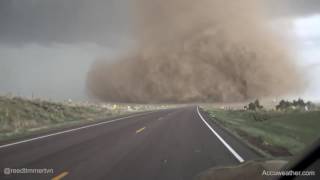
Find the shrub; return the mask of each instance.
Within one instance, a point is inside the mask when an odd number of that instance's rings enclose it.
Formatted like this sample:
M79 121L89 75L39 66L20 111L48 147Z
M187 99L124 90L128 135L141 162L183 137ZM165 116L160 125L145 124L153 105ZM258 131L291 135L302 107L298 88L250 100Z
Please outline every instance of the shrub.
M277 106L276 107L277 110L283 110L285 111L294 109L299 110L311 110L315 109L316 105L311 102L310 101L306 102L302 99L299 98L298 100L294 100L291 102L289 101L281 100Z
M245 109L251 110L254 111L263 109L263 106L261 106L259 100L255 100L254 102L249 103L249 105L244 107L246 108Z

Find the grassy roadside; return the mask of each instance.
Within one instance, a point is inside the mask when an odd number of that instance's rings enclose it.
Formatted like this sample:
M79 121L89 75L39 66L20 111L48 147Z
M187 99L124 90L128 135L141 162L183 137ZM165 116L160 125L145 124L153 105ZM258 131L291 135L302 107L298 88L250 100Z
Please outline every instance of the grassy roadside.
M291 111L287 112L271 111L256 111L234 110L225 110L206 108L205 110L208 112L209 116L217 120L220 124L252 146L269 155L275 157L282 157L294 155L300 152L318 138L320 138L319 129L320 131L320 111L311 111L307 112L303 111Z
M41 100L32 100L15 97L12 98L8 97L0 96L0 141L6 140L27 135L39 131L75 124L83 123L93 121L98 119L112 117L130 113L155 109L160 107L155 106L131 105L129 106L124 104L122 105L83 105L71 103L60 103Z

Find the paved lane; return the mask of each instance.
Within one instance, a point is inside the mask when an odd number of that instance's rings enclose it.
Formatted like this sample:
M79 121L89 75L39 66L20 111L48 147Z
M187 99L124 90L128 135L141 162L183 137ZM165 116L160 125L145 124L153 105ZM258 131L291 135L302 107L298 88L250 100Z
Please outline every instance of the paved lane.
M53 174L41 175L20 174L10 175L1 174L0 179L50 179L54 177L58 179L101 179L124 180L130 179L149 180L153 179L157 180L186 180L191 179L200 172L214 166L222 166L239 164L239 160L221 141L208 127L200 117L196 107L187 107L176 109L159 111L150 113L134 115L134 116L92 126L69 131L23 143L0 148L0 168L27 168L31 169L36 168L46 168L55 170ZM216 133L240 156L245 160L257 158L258 155L222 129L218 127L213 123L207 121ZM206 118L205 114L200 112L205 120Z

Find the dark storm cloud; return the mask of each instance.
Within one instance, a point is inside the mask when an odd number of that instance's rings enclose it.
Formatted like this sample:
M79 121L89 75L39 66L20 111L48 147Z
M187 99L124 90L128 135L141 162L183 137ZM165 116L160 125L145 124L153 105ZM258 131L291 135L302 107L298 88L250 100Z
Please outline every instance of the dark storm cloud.
M268 7L269 14L270 14L277 17L280 16L305 16L309 15L318 14L320 13L320 1L318 0L265 0Z
M130 33L130 4L131 0L40 0L0 0L0 42L4 42L9 43L14 42L18 43L31 42L41 43L56 42L68 43L89 42L96 42L110 45L122 39L126 39L126 35ZM266 0L270 14L279 16L296 15L305 15L320 12L320 0Z
M130 31L130 12L129 12L131 0L40 0L0 0L0 42L4 43L14 43L34 42L39 43L58 42L67 43L90 42L95 42L109 45L126 38ZM270 14L278 16L297 15L305 15L320 12L320 0L266 0Z
M72 43L85 42L110 43L114 43L116 39L127 33L129 26L126 19L128 11L127 6L128 2L124 0L42 0L0 0L0 42L4 43L19 42L17 43L32 42L42 43L53 42Z

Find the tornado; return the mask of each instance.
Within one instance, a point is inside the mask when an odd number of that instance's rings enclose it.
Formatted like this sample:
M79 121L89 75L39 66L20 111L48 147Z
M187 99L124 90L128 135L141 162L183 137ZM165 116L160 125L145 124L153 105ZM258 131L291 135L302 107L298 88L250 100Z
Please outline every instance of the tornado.
M133 15L132 20L134 25L133 34L135 38L136 46L130 51L118 58L111 60L98 60L92 65L87 77L87 88L90 95L103 101L114 102L143 103L182 103L205 102L239 102L259 98L265 98L283 96L298 91L301 87L302 81L301 74L292 59L291 46L285 39L271 30L266 16L263 2L258 0L244 0L238 1L228 0L133 0Z

